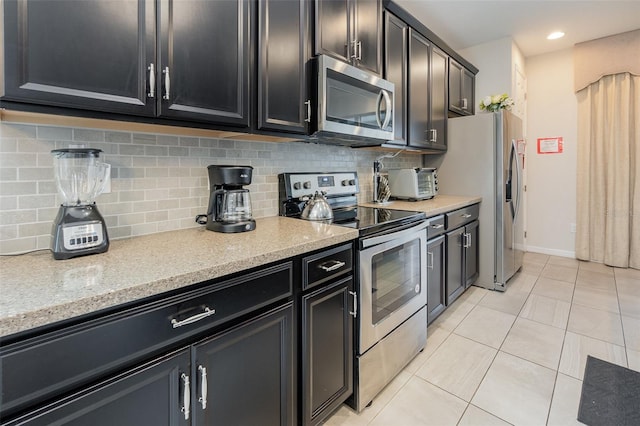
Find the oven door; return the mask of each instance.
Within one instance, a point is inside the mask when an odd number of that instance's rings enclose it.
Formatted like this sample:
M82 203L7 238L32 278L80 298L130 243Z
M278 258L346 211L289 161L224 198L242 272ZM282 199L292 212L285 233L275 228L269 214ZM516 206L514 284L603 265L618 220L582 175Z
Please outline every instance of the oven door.
M391 332L416 312L426 305L427 299L426 266L426 229L428 222L424 221L409 228L383 235L362 239L360 243L359 261L360 277L359 354L362 354Z

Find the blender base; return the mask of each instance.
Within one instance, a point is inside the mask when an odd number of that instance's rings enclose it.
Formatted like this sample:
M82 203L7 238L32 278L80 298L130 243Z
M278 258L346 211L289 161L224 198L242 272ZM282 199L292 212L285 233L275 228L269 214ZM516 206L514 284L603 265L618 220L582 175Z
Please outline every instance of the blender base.
M68 206L62 205L53 224L52 231L52 239L51 248L54 259L59 260L69 259L74 257L107 252L109 245L109 239L104 221L95 204L88 205Z

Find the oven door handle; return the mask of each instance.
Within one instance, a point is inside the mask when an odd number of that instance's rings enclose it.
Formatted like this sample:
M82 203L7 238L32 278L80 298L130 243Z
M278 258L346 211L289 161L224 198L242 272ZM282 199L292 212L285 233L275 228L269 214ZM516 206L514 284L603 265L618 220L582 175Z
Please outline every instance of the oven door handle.
M415 233L425 230L429 224L428 220L424 220L417 225L411 225L407 227L394 229L386 234L362 239L360 243L361 250L367 248L390 241L395 241L404 242L409 241L415 238Z

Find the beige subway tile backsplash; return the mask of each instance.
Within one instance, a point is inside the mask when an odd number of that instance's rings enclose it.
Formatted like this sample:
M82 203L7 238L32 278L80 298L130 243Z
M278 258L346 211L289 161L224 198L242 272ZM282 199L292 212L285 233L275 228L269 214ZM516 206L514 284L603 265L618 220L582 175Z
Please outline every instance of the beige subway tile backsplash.
M269 142L191 137L187 128L184 135L142 133L95 129L23 124L0 122L0 254L9 254L49 248L51 226L61 201L53 177L52 149L82 145L103 150L102 160L112 165L111 193L97 196L97 204L106 221L110 239L114 239L201 226L195 223L195 215L206 213L209 199L208 164L250 165L254 167L251 189L254 218L278 215L278 174L283 172L306 171L357 170L360 179L361 199L371 200L371 170L373 162L382 152L298 142L273 143ZM386 167L415 167L421 165L421 155L402 154L392 159L385 159Z

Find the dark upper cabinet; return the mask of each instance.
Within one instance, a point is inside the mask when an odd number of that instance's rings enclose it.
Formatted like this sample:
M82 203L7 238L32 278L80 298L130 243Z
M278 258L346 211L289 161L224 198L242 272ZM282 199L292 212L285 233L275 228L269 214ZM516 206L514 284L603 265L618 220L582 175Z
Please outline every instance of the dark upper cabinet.
M414 30L409 29L409 53L408 57L409 89L407 94L408 102L408 146L433 151L446 151L447 89L447 55L435 46L430 41Z
M180 1L126 0L111 2L8 0L5 4L5 44L6 78L4 99L63 107L217 123L245 127L249 126L250 30L249 0L219 1Z
M430 138L431 134L429 124L429 78L430 56L430 42L416 31L410 28L409 33L409 87L410 89L407 95L408 99L408 145L413 147L426 148L430 146Z
M430 47L430 88L431 88L429 97L430 105L430 123L429 127L431 148L441 150L447 150L446 122L448 115L448 76L447 72L448 62L448 56L441 50L432 44Z
M384 36L384 66L383 75L385 79L395 84L394 132L395 136L391 144L406 145L407 141L407 109L406 104L408 84L407 81L408 75L407 71L408 63L408 42L409 26L403 21L389 12L385 12Z
M4 99L21 102L130 114L152 116L155 112L154 103L148 100L154 89L149 84L154 77L149 74L150 66L155 63L155 6L153 0L127 0L107 2L79 2L74 0L43 1L39 0L5 0L4 5L4 64L5 72Z
M308 0L263 0L258 2L258 88L258 102L257 127L261 130L282 131L306 134L311 113L311 102L309 98L309 65L310 49Z
M449 58L449 111L459 115L473 115L475 111L475 75L459 63L451 58Z
M160 29L159 46L160 55L156 68L158 112L160 116L249 127L249 83L250 13L248 0L212 1L177 1L161 0L158 12Z
M315 0L315 54L327 54L379 75L381 74L382 17L382 0Z

